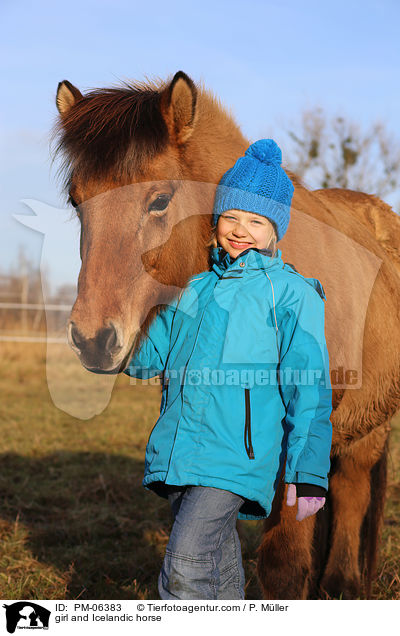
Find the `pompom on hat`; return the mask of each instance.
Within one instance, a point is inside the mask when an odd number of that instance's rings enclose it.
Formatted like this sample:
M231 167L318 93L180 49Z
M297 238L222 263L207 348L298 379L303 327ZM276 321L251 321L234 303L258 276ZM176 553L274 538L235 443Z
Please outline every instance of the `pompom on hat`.
M287 230L290 218L290 209L294 188L293 184L281 166L282 158L281 150L273 139L260 139L249 146L244 156L239 158L231 169L223 175L217 188L213 208L213 221L216 226L220 214L227 210L238 209L255 213L267 218L275 224L278 241L282 239Z

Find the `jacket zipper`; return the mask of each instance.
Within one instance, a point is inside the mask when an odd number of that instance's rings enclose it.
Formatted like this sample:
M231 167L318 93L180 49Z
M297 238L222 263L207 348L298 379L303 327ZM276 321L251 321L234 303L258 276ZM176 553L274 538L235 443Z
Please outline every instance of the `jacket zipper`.
M164 376L163 381L163 382L165 389L164 403L162 411L162 414L164 414L165 410L166 410L168 398L169 378L168 376Z
M251 419L250 396L250 389L245 388L245 419L244 442L245 446L249 459L255 459L254 451L252 446L251 433Z

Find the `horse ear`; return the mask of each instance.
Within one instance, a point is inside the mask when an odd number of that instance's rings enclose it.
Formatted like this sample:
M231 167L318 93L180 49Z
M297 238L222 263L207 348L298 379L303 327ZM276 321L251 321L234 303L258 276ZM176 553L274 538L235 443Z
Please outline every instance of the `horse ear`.
M164 91L161 102L161 110L171 137L175 139L178 144L182 144L186 142L194 131L196 116L197 89L191 78L182 71L178 71L174 76L170 84Z
M59 112L62 116L66 115L69 110L75 103L79 99L83 97L81 93L78 88L77 88L68 81L64 80L58 84L57 92L56 97L56 104Z

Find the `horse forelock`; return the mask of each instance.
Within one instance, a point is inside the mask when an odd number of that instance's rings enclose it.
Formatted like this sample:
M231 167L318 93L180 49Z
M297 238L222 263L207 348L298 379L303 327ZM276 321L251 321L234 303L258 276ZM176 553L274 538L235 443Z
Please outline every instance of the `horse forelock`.
M95 89L79 97L66 113L59 117L53 129L52 138L55 143L54 159L62 157L57 173L66 192L75 176L79 181L106 181L124 185L149 174L148 166L154 158L171 149L174 157L180 155L180 149L188 151L182 159L182 173L188 178L216 183L225 171L232 166L240 154L240 148L244 154L248 144L231 112L227 110L216 96L200 82L196 87L197 91L196 108L198 116L192 135L182 147L177 146L174 133L170 134L165 116L166 102L162 99L168 95L170 81L159 78L155 81L137 82L123 82L118 87Z
M64 157L58 172L64 177L64 187L68 189L73 173L85 180L107 178L111 175L114 180L124 180L139 172L145 164L168 146L168 132L166 124L161 113L160 104L164 84L160 82L158 85L150 83L123 83L120 87L95 89L87 93L77 100L64 117L59 118L53 132L53 138L58 139L54 156Z

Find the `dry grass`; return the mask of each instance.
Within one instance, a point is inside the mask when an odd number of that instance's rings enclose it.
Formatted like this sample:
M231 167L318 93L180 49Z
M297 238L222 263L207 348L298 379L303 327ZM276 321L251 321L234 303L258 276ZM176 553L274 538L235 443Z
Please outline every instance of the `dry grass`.
M49 393L46 375L46 349L43 344L1 344L0 369L2 451L0 477L0 490L2 505L0 527L0 597L7 599L54 599L77 598L104 599L139 599L158 598L157 578L171 525L168 503L143 488L141 484L146 441L158 414L160 389L156 386L131 386L127 376L118 376L109 403L103 413L84 420L69 415L55 406ZM399 478L400 456L400 427L395 425L392 437L388 495L377 578L373 590L373 599L400 599L399 563L400 559L400 495ZM246 596L250 599L261 598L255 574L255 552L262 528L262 522L240 522L243 552L247 581Z

